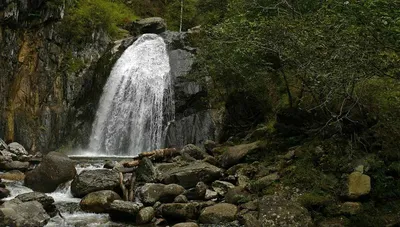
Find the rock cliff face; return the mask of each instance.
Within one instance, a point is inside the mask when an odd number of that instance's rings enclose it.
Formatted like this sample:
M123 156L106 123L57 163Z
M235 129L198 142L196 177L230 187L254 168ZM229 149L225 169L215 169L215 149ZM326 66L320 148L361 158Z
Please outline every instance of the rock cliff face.
M6 142L18 141L32 153L39 151L45 153L62 147L85 146L90 135L91 127L101 93L113 64L127 46L134 42L134 37L123 41L112 42L104 32L100 31L93 32L91 41L77 45L62 37L63 30L62 26L65 7L65 1L23 0L0 0L0 130L0 138L4 138ZM176 138L182 131L176 129L187 120L180 121L189 116L195 118L197 111L207 109L201 101L204 91L197 85L183 78L191 66L193 59L193 50L184 45L182 34L166 32L163 35L169 46L175 86L176 102L176 120L174 124L179 126L169 130L169 134ZM166 146L202 142L203 137L196 136L196 141L170 142ZM195 130L191 130L189 134L196 134ZM198 124L204 123L198 120Z
M79 46L74 45L60 36L65 6L65 2L39 1L0 1L0 99L0 136L8 142L17 140L31 152L39 151L47 152L58 148L69 143L80 143L75 138L85 138L90 131L90 117L96 105L99 94L92 93L89 97L82 96L89 91L101 93L101 89L107 74L101 72L102 68L97 66L103 59L110 43L110 39L102 31L94 32L92 41Z

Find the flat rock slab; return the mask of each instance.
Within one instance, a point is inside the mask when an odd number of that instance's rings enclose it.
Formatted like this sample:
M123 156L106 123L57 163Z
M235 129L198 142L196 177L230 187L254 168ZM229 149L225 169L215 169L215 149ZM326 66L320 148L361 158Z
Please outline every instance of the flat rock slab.
M201 161L197 161L187 164L179 166L175 166L171 165L171 168L165 168L164 166L164 171L160 171L162 174L162 181L167 184L174 183L178 184L184 187L184 188L188 188L195 187L197 183L201 181L205 183L210 183L220 178L222 174L222 169L208 163Z

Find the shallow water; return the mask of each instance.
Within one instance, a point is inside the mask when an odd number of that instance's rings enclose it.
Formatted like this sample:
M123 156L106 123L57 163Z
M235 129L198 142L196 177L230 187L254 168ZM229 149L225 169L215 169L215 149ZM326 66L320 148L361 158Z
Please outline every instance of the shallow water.
M45 194L51 196L55 200L55 204L61 213L61 216L57 215L50 220L46 227L92 227L97 226L114 227L133 226L110 221L108 214L102 214L86 213L80 210L79 203L81 199L73 197L71 193L71 181L70 181L58 187L55 192ZM3 201L10 200L21 194L32 192L30 188L23 186L23 181L18 181L2 180L10 192L10 197L4 198ZM76 165L77 172L78 174L84 170L102 169L104 163L98 161L95 163L80 163Z

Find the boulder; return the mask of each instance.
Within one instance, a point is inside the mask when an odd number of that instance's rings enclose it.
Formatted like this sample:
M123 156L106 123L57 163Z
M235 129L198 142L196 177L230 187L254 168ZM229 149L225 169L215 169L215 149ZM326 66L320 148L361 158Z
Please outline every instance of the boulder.
M18 195L16 198L22 202L37 201L42 204L43 207L48 214L52 217L54 217L57 213L57 209L55 205L52 203L54 203L54 199L50 196L47 195L43 193L37 192L28 192L30 193L26 193Z
M266 176L262 177L251 183L250 184L250 190L254 192L256 192L261 191L269 186L274 182L279 179L279 175L277 173L273 173Z
M179 185L175 184L163 185L165 184L146 183L148 184L143 185L139 191L139 198L140 196L142 202L147 205L152 205L158 201L163 202L171 202L175 199L174 198L181 194L185 191L183 187Z
M228 191L230 189L236 187L232 183L224 181L217 180L212 183L212 187L214 191L218 193L219 195L224 196Z
M199 204L195 202L191 202L193 203L170 203L164 204L159 208L161 212L160 212L165 219L170 220L174 222L182 220L195 220L198 218L199 214Z
M346 202L342 204L340 211L342 214L349 215L355 215L360 212L362 208L362 204L358 202Z
M0 188L0 199L2 199L8 197L10 195L10 191L8 189L1 187Z
M205 196L205 200L210 200L218 198L218 193L214 191L207 189L206 192Z
M175 196L174 203L185 203L189 202L187 197L184 195L178 195L176 198Z
M106 161L103 167L103 168L108 169L112 169L116 166L116 162L114 161L113 161L107 160L109 161Z
M5 170L17 170L26 171L29 167L30 166L29 162L12 161L10 162L4 162L0 163L0 169Z
M192 188L185 191L185 194L189 200L202 200L206 197L205 196L207 189L207 185L203 182L198 182L195 188Z
M111 219L117 221L124 221L131 222L136 219L136 217L139 212L143 206L143 204L142 203L126 201L118 200L114 200L111 204L110 206L109 213Z
M6 172L7 173L0 174L0 178L3 179L9 180L18 181L24 180L25 176L26 175L22 172L18 170L13 170Z
M239 186L236 187L228 189L227 193L225 195L225 201L232 204L240 204L245 203L251 200L251 194L244 189L243 187Z
M57 187L61 184L69 181L73 179L76 175L75 163L64 154L56 152L51 152L44 156L40 165L33 170L27 173L24 180L24 185L36 191L42 192L46 193L55 191Z
M43 208L43 206L37 201L30 201L24 203L20 201L18 202L9 203L1 205L3 206L0 209L0 226L33 227L41 227L46 225L50 218L50 217Z
M193 222L182 222L184 223L179 223L172 226L173 227L199 227L198 224L197 224Z
M285 199L279 196L272 195L263 197L259 202L259 212L258 219L263 227L275 226L288 227L302 227L313 226L312 220L310 215L306 209L298 204L294 202Z
M88 212L101 213L105 213L109 211L110 211L110 207L111 203L115 200L120 200L121 198L116 192L109 190L102 190L104 191L100 191L92 192L83 197L80 203L80 206L82 210Z
M5 163L5 162L9 162L13 161L13 157L16 157L16 155L6 150L0 150L0 162Z
M188 188L195 187L196 184L201 181L205 183L209 183L215 180L219 179L222 174L222 169L208 163L201 161L196 161L191 163L180 166L176 166L169 169L165 169L165 171L159 171L162 172L162 181L168 184L172 183L176 183L184 187L184 188Z
M0 150L8 150L9 149L7 144L0 138Z
M142 182L151 183L156 181L158 177L159 174L158 174L157 170L149 158L145 157L140 161L139 165L136 170L136 178L138 182Z
M187 144L189 145L185 145L180 152L182 156L183 155L185 154L195 159L200 160L201 160L207 157L208 155L207 153L202 150L198 147L192 144Z
M258 142L253 142L255 143L237 145L237 146L228 147L228 149L221 155L220 160L222 167L227 168L228 168L239 163L249 152L259 147Z
M356 199L360 197L368 194L371 190L371 181L370 177L357 171L356 171L352 173L351 173L348 178L348 194L349 198L354 199Z
M74 197L78 197L80 198L92 192L103 190L113 190L119 187L119 175L116 171L112 170L104 169L99 169L95 170L86 170L82 172L77 176L74 179L71 184L71 192Z
M138 213L136 217L136 224L138 224L140 225L148 223L152 221L152 220L155 216L155 212L153 207L144 207L146 208L142 208Z
M206 207L201 213L199 219L200 223L207 224L215 224L228 223L236 220L236 216L238 211L238 207L232 204L224 203L220 203L209 207Z
M204 143L204 147L207 153L209 154L213 154L212 150L217 147L217 143L211 140L206 140Z
M8 150L12 153L19 156L20 155L28 155L28 153L22 145L18 143L14 142L9 144L8 145Z
M257 212L253 211L244 214L239 217L240 221L240 224L244 225L246 227L261 226L261 225L257 218Z
M131 33L135 36L140 34L151 33L159 34L165 31L167 26L165 20L159 17L150 17L132 23Z

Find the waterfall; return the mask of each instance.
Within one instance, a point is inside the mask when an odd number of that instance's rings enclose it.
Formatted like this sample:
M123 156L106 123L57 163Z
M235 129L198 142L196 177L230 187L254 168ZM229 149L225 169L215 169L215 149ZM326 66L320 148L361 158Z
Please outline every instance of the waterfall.
M165 125L165 114L164 110L171 109L172 95L169 59L164 40L160 36L153 34L144 34L129 47L128 47L114 65L103 92L93 125L89 146L90 153L97 155L136 155L144 151L148 151L161 147L163 142L163 125Z

